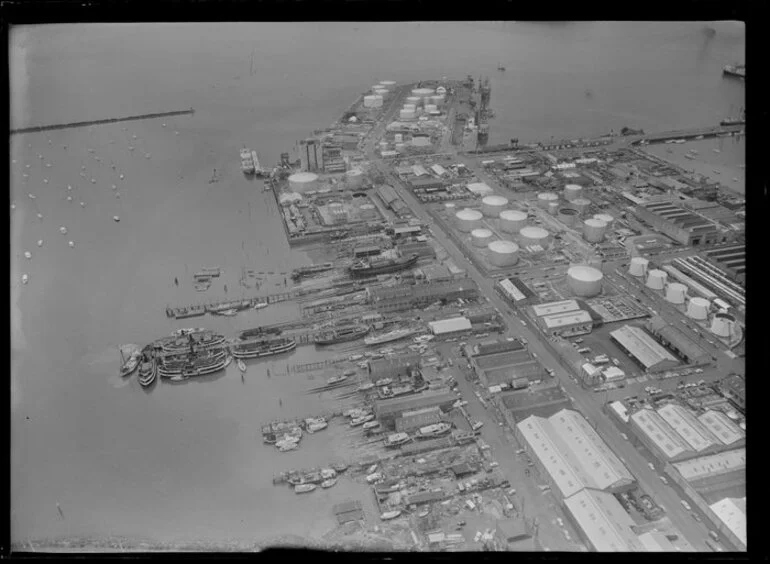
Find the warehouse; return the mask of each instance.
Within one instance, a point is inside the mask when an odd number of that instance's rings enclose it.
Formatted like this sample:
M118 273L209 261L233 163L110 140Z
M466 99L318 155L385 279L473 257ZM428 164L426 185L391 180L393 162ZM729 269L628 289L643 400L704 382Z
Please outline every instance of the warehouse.
M746 497L741 498L726 498L711 505L710 508L732 534L738 541L736 548L743 551L747 550L746 513Z
M495 354L505 352L519 351L525 348L522 342L516 339L494 339L479 343L473 348L471 356L482 356Z
M665 534L657 531L650 531L639 535L638 540L644 545L646 552L675 552L677 549L666 536Z
M518 278L506 278L499 281L495 286L496 291L509 303L517 307L530 304L536 301L536 294L529 288Z
M436 250L432 245L422 242L410 242L406 243L398 244L397 248L400 254L407 257L413 254L417 254L421 259L426 258L434 259L436 256Z
M745 432L721 411L708 410L697 418L716 438L721 441L723 445L736 447L742 445L745 441Z
M453 393L448 391L427 391L405 397L399 398L394 398L374 401L374 411L377 418L384 424L394 424L396 419L407 412L429 407L438 407L444 410L448 410L457 399Z
M647 372L659 372L671 369L679 365L677 359L640 328L634 326L626 325L610 333L610 336L617 344L643 367Z
M417 178L410 180L410 184L413 190L417 191L420 190L426 190L430 189L437 190L446 190L445 182L440 179L431 177L424 178Z
M390 358L375 359L368 361L368 372L373 380L384 378L392 378L398 376L408 376L412 368L419 368L421 357L419 353L409 353Z
M419 271L421 272L422 276L426 282L447 282L452 280L452 276L447 267L440 264L430 264L420 268Z
M428 324L433 335L438 336L447 336L461 334L470 332L472 328L471 321L464 317L456 317L452 318L429 322Z
M375 245L366 246L356 247L353 254L355 258L362 258L366 257L375 256L381 254L381 248Z
M681 460L695 456L695 452L690 447L660 415L651 409L644 408L637 411L630 416L631 426L637 437L659 458L666 461L672 461Z
M613 495L590 488L587 488L564 500L567 513L595 552L646 552L645 546L639 539L632 529L635 525L634 521Z
M494 320L498 317L498 312L494 307L489 306L485 307L480 307L468 309L464 315L473 323L479 323L490 322Z
M387 207L391 207L393 203L400 200L400 198L396 192L391 186L384 185L377 188L378 195L383 202Z
M570 399L559 385L533 391L515 392L506 393L499 396L499 400L511 415L516 422L522 421L532 415L544 418L550 417L562 410L570 407Z
M518 381L522 380L526 380L528 384L541 381L545 375L543 367L537 360L532 359L515 364L486 370L481 373L476 372L477 376L483 373L484 381L488 386L492 386L504 384L513 384Z
M681 438L685 440L692 450L700 454L705 454L717 450L721 445L717 438L712 435L710 431L701 424L694 415L681 405L672 404L668 404L656 410L660 417L670 425L677 433Z
M538 318L538 322L542 331L548 335L554 337L558 336L565 337L587 334L591 332L593 325L591 316L587 311L581 310L542 316Z
M694 488L698 488L715 481L724 481L724 478L733 475L745 477L746 461L746 448L740 448L720 453L704 456L672 464L678 473Z
M698 365L707 363L711 361L711 355L675 326L667 322L661 316L654 316L649 321L647 326L650 333L654 336L664 345L678 354L688 364Z
M729 278L741 283L745 281L746 267L746 253L744 244L737 244L705 252L704 255L707 260L726 273Z
M726 240L726 236L719 234L715 224L704 218L685 210L670 202L659 202L636 206L635 211L637 216L659 231L683 245L689 246L712 245L722 240Z
M395 238L400 238L407 237L413 235L419 235L423 229L418 225L400 225L393 228L393 234Z
M411 431L415 429L440 422L442 419L442 414L439 407L435 406L404 412L401 416L395 420L395 428L397 432L404 432Z
M576 300L563 300L561 301L551 302L532 306L532 310L536 316L540 317L544 316L576 311L580 310L580 307Z

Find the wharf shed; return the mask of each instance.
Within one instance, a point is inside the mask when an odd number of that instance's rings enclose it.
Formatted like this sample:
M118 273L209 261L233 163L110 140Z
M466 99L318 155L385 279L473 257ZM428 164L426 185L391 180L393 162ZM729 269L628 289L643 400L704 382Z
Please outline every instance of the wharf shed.
M406 496L405 501L406 505L420 505L445 500L448 496L444 490L433 490L435 491L420 492Z
M695 488L701 487L715 481L722 481L725 476L731 474L740 474L745 480L746 456L746 448L740 448L709 455L675 463L671 464L683 478Z
M571 299L569 300L565 300L541 304L532 306L532 310L536 316L540 317L545 316L558 314L577 311L580 310L580 306L576 300Z
M446 185L444 181L440 179L432 177L420 177L409 180L409 182L412 189L416 191L419 190L428 190L441 191L446 190Z
M493 340L485 341L476 345L473 357L474 356L481 356L499 353L523 350L525 348L522 342L516 339L510 340L495 339L497 340Z
M639 541L644 545L646 552L672 552L676 551L676 547L668 539L663 533L656 531L650 531L639 535Z
M538 322L544 333L554 337L559 336L565 337L591 333L593 326L593 321L589 312L582 310L577 310L549 315L545 315L538 318Z
M741 498L726 498L710 505L710 508L739 542L737 548L744 551L747 550L746 509L746 497Z
M708 452L713 452L721 448L721 442L696 418L694 414L681 405L672 404L668 404L656 410L661 418L666 421L689 446L694 451L700 454L704 454Z
M532 415L547 418L570 406L570 400L562 388L558 386L554 386L530 392L524 391L506 393L498 396L500 401L517 423Z
M447 390L445 391L427 391L401 398L393 398L381 400L375 400L374 405L374 412L378 419L383 423L389 420L394 423L396 418L401 417L406 412L413 411L424 408L433 407L438 407L443 411L448 410L456 400L456 395Z
M535 293L518 278L514 277L501 280L495 285L497 292L508 302L517 307L527 305L536 301L537 297Z
M425 426L437 423L442 420L442 412L438 406L403 412L401 416L395 420L395 428L397 432L401 432L410 431Z
M492 321L497 317L498 313L496 309L492 307L478 307L476 308L471 308L466 311L465 316L473 323L479 323Z
M394 287L369 288L367 294L370 302L380 313L388 313L422 308L441 300L453 301L459 298L468 299L477 297L478 289L473 281L465 280L457 280L442 284L435 284L415 286L402 284Z
M722 412L713 410L709 410L698 417L698 421L705 427L726 446L731 446L735 447L743 444L745 437L744 431Z
M610 333L611 338L648 372L659 372L668 370L679 365L679 361L648 334L639 327L626 325Z
M408 376L411 370L420 366L421 358L420 354L416 353L411 353L390 358L376 359L368 361L368 373L373 380L387 377Z
M691 458L697 454L691 448L659 414L651 409L644 408L637 411L630 416L631 428L639 439L654 453L662 460L675 461Z
M465 317L455 317L452 318L429 322L428 324L432 333L436 336L441 336L452 335L460 333L467 333L471 331L472 327L471 321Z
M705 364L711 360L711 355L679 329L673 325L667 322L661 316L655 316L649 320L647 327L650 333L685 360L689 364Z
M564 504L570 517L595 552L646 552L646 548L632 529L636 524L613 495L595 489L587 488L564 500Z
M412 254L417 254L419 258L436 258L436 251L434 247L428 243L420 242L409 242L397 245L397 249L402 256L409 256Z

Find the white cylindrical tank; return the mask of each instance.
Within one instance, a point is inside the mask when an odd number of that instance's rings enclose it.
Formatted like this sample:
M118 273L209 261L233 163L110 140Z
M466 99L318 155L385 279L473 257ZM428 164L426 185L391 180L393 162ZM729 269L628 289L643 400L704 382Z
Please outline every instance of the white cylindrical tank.
M497 195L490 195L484 197L482 200L482 212L485 216L495 218L499 217L500 212L503 211L509 202L507 198Z
M383 97L379 95L374 95L374 103L373 107L375 108L382 107L383 103Z
M512 242L505 240L500 240L496 241L492 241L487 247L489 252L489 260L491 264L497 267L506 267L515 265L518 261L518 256L519 246Z
M648 259L641 257L633 257L630 262L629 269L629 274L638 277L643 277L646 275L649 263Z
M433 95L435 93L434 89L430 88L418 88L412 90L411 93L413 96L417 96L422 97Z
M373 95L368 95L364 96L364 106L369 108L374 107L377 96L372 94Z
M554 200L556 201L552 201L548 202L547 206L547 210L550 215L557 215L560 204L558 200Z
M381 85L389 89L390 89L396 85L396 82L391 80L382 80L384 81L380 81L380 85Z
M456 204L453 202L449 202L445 203L445 208L450 209L452 209L456 207Z
M606 223L598 219L586 219L583 225L583 236L586 241L592 243L599 243L604 239L607 227Z
M558 219L564 224L568 226L572 226L575 224L578 213L574 208L568 207L562 207L558 209L557 214Z
M606 223L608 227L612 227L613 223L614 223L614 219L612 215L604 213L597 213L599 214L594 214L593 218L602 221Z
M433 112L438 110L438 107L434 104L426 104L425 107L425 111L428 112Z
M438 86L436 89L437 96L438 95L445 95L447 91L447 89L443 86Z
M499 214L501 230L507 233L518 233L522 228L526 226L528 216L526 212L515 210L503 210Z
M493 232L491 230L483 228L478 229L471 230L471 236L473 245L477 247L482 248L487 247L492 240L493 236Z
M301 193L317 189L318 177L316 174L309 172L300 172L290 175L288 179L290 187L293 192Z
M356 188L360 187L363 182L364 176L362 171L358 169L352 169L346 172L346 178L349 186Z
M687 294L687 286L683 284L674 282L667 285L666 290L666 300L671 303L676 304L684 304Z
M575 184L567 184L564 188L564 196L566 200L571 201L575 199L579 198L582 193L582 186Z
M558 197L555 193L549 192L543 192L538 194L537 199L538 197L538 204L544 209L548 209L548 205L553 202L558 202Z
M396 143L404 142L403 141L403 134L402 134L399 133L394 135L394 139Z
M388 95L388 91L389 90L385 89L378 88L373 91L375 95L382 97L383 99Z
M416 106L415 104L407 103L408 104L404 104L403 109L405 110L412 111L416 111Z
M437 106L439 106L443 105L445 99L443 95L433 95L435 96L431 96L431 103Z
M592 297L601 294L603 275L601 271L593 267L582 265L578 265L569 268L567 272L568 284L573 293L579 297Z
M687 310L687 316L693 319L699 320L703 320L707 319L710 306L709 301L703 298L697 297L692 297L688 303Z
M468 233L477 228L480 228L483 215L481 212L473 209L466 208L457 212L455 215L458 230Z
M411 104L415 106L419 105L422 99L421 97L417 96L411 96L406 98L406 103Z
M717 313L713 316L710 331L720 337L729 338L734 334L736 330L735 326L736 322L734 317L728 314L722 313Z
M534 226L525 226L519 231L520 241L523 246L528 246L539 245L545 249L547 247L549 236L549 232L542 228Z
M413 110L408 110L402 109L399 114L399 118L402 120L410 120L415 118L415 111Z
M664 290L667 280L667 274L665 271L657 269L653 269L648 272L647 276L646 287L656 290Z
M578 210L578 211L582 217L587 211L592 202L584 198L577 198L571 201L571 206Z
M378 214L376 208L373 204L366 203L368 204L362 204L359 208L359 216L361 220L368 221L377 219Z

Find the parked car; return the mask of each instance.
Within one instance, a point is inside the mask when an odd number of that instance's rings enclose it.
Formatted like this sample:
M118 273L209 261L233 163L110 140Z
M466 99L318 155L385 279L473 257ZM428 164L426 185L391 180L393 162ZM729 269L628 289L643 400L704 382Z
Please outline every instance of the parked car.
M668 485L668 481L665 477L665 476L660 475L662 476L659 476L661 481L664 485Z
M691 511L692 508L691 507L685 500L680 500L681 503L683 507L689 511Z
M648 466L649 466L651 470L655 471L656 470L654 465L652 464L654 463L648 462Z

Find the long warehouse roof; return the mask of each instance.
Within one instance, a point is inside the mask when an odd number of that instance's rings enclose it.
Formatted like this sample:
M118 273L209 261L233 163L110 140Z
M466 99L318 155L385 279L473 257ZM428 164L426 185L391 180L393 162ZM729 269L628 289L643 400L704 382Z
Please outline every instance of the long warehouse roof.
M574 300L563 300L561 301L553 302L542 304L532 306L532 309L537 316L549 315L571 311L578 310L580 305Z
M654 316L649 322L651 330L667 340L676 350L689 359L693 360L709 356L707 352L680 330L667 322L661 316Z
M709 506L712 510L736 537L746 546L747 541L746 524L746 498L726 498Z
M565 505L588 539L593 547L598 552L645 552L646 548L631 528L635 523L613 495L592 489L587 488L564 500Z
M730 445L744 438L745 434L740 427L727 417L724 413L713 410L708 410L697 418L703 425L725 445Z
M684 439L694 451L700 452L718 444L718 439L700 423L694 415L681 405L671 404L667 404L657 410L658 414L676 431L678 435Z
M663 452L670 458L674 458L691 450L685 441L655 412L650 409L645 408L636 412L631 415L631 419L644 434Z
M697 480L713 476L743 469L746 465L745 455L746 453L746 448L741 448L710 455L704 456L682 462L674 463L673 465L685 480L690 481Z
M647 369L654 368L671 366L675 366L679 363L676 358L641 329L637 327L626 325L610 333L610 335L643 364Z
M592 319L590 314L586 311L582 310L572 311L543 316L542 320L546 327L546 328L550 329L584 323L590 323Z

